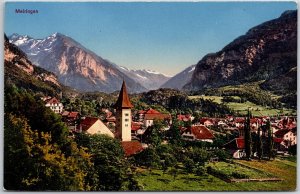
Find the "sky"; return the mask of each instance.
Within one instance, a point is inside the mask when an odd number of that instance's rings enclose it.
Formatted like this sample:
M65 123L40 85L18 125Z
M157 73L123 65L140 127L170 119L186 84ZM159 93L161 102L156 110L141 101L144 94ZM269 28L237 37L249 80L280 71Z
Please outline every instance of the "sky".
M133 69L148 69L158 71L168 75L173 76L191 65L195 64L208 53L217 52L236 38L246 33L249 29L266 21L277 18L286 10L296 10L298 5L294 2L75 2L6 2L5 7L4 31L8 36L14 33L30 36L39 39L44 38L56 32L64 34L74 39L85 47L102 57L118 65ZM39 10L37 14L24 14L16 13L15 9Z

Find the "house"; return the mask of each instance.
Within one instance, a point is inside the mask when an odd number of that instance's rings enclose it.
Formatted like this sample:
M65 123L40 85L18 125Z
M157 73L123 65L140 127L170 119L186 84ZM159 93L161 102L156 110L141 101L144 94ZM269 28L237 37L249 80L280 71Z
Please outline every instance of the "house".
M131 127L131 135L136 137L138 134L142 134L143 132L142 127L143 123L139 122L132 122Z
M80 116L79 112L70 111L72 112L67 111L63 111L61 114L62 118L62 121L67 125L70 130L75 130L77 125L79 124Z
M289 147L297 144L297 137L296 132L297 131L292 130L288 131L288 132L284 134L283 139L284 140L280 143L283 145L287 148L289 148Z
M45 100L45 104L46 102L45 106L48 107L54 112L58 114L62 113L63 109L63 104L61 103L60 102L57 98L54 97L52 98L49 99L49 98Z
M107 127L99 118L91 117L87 117L82 120L81 121L79 129L80 130L76 132L84 132L92 135L95 134L105 134L111 137L114 137L114 135Z
M178 120L180 121L189 122L187 121L191 121L195 118L193 117L192 116L188 114L189 115L184 115L178 114L177 117Z
M148 127L153 125L154 120L163 120L167 122L169 123L167 124L171 124L171 115L169 114L164 114L159 112L155 110L150 108L149 110L148 108L148 110L144 112L143 116L144 122L145 127Z
M208 118L203 118L201 119L200 120L200 124L205 125L207 127L214 125L213 122L213 120Z
M246 156L245 149L245 143L244 138L236 138L232 140L224 145L223 147L227 150L232 154L232 157L237 159L242 158Z
M198 141L213 142L214 136L211 132L206 126L202 125L192 125L192 126L181 130L183 131L182 135L182 138L189 141Z

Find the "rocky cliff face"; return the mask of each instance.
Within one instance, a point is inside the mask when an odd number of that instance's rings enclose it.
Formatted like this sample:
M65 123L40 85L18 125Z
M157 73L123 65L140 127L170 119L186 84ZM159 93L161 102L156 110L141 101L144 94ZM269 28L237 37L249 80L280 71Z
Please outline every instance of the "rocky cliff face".
M292 73L287 73L297 66L297 11L285 11L279 18L266 22L251 29L244 35L236 39L220 51L216 53L206 55L203 59L199 61L197 65L191 80L184 88L188 90L201 90L207 88L213 88L228 85L237 85L242 83L263 80L267 81L261 85L267 88L272 89L274 85L276 85L285 79L277 79L283 75L288 76L290 80L294 84L290 86L295 92L296 88L296 74ZM285 84L278 84L282 87L285 87Z
M166 88L177 89L181 90L185 84L187 84L191 79L195 69L196 65L192 65L181 72L177 74L166 82L165 84L161 85L161 88Z
M61 85L58 81L56 76L54 74L32 64L28 59L25 53L21 51L18 47L10 43L8 39L5 35L4 48L4 63L5 83L12 83L20 87L27 89L33 90L37 92L48 93L46 94L54 95L61 91Z
M34 39L28 36L22 36L14 34L10 37L10 41L24 51L33 63L57 75L60 82L65 85L72 87L81 91L95 91L112 92L120 89L123 79L125 80L129 91L132 92L141 92L146 90L144 87L116 68L113 64L108 61L103 59L74 40L66 36L59 33L56 33L44 39Z

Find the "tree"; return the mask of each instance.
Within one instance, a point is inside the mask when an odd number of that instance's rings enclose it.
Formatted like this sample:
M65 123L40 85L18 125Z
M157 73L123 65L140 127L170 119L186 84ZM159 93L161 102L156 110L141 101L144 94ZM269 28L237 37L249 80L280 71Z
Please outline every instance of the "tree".
M163 131L162 131L165 126L162 120L154 120L154 122L152 126L149 126L143 136L143 138L145 141L145 143L147 143L154 147L155 147L161 144L161 143L163 139L163 135L164 137Z
M130 165L125 159L124 152L119 141L106 135L96 135L80 134L76 136L76 140L81 147L86 147L88 152L92 155L91 161L93 162L94 166L94 172L96 175L98 180L95 186L94 190L116 191L123 190L129 190L129 187L134 188L135 183L130 181L134 181L130 167Z
M258 130L257 139L257 155L259 159L260 160L261 160L263 153L263 147L262 138L260 132L261 132L261 128L259 126Z
M79 149L75 142L71 142L70 150L73 154L69 156L63 153L58 144L53 143L51 134L43 132L32 131L25 118L19 118L9 113L5 118L5 152L4 181L5 188L9 190L47 190L70 191L79 191L88 190L92 187L85 182L86 173L92 165L90 162L90 155L85 152L84 149Z
M267 150L269 161L273 156L273 143L274 145L273 139L273 135L271 125L269 119L266 124L267 131L268 131L267 146Z
M174 121L173 122L170 128L167 133L168 139L169 137L169 141L171 144L180 145L181 145L182 141L181 135L180 132L180 127L179 122L176 118L172 120Z
M248 115L246 119L245 118L244 129L245 138L244 136L245 145L246 159L249 160L250 160L252 153L252 141L251 136L250 119L250 114L251 114L249 110L248 111Z

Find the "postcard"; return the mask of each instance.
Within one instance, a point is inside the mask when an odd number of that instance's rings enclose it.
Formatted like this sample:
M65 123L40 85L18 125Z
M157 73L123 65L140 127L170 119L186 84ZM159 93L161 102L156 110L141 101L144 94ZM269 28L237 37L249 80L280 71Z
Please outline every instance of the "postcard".
M296 191L297 151L297 3L292 1L212 2L16 2L7 1L4 7L4 167L4 190L13 191Z

